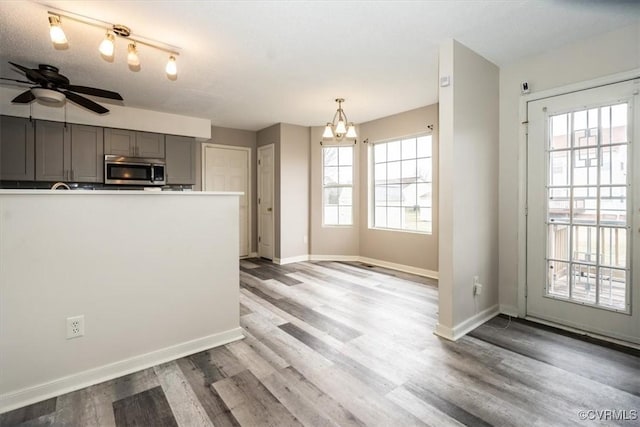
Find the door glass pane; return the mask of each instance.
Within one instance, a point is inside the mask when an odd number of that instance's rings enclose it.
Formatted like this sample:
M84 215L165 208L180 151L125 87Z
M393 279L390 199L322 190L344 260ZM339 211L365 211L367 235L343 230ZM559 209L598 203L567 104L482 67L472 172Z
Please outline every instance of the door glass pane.
M595 303L596 299L596 267L582 264L572 264L571 281L572 281L571 288L571 297L576 300L591 303Z
M600 287L599 298L599 303L604 306L620 310L626 309L626 288L627 274L625 270L601 267L599 270L600 271L599 280Z
M549 233L547 242L548 246L548 258L556 260L569 261L570 227L566 225L561 225L553 224L548 226L548 233Z
M600 185L623 185L627 184L627 144L622 145L606 146L601 148L600 177Z
M597 252L597 227L577 226L573 226L572 261L577 262L591 263L595 264L598 260Z
M611 144L620 143L628 143L628 105L624 103L611 106Z
M549 117L547 197L547 295L618 310L628 310L630 266L630 240L628 228L628 206L627 197L629 178L628 120L629 108L626 102L612 105L595 107Z
M547 292L552 295L569 298L569 263L554 261L548 261L548 275L547 279L548 283Z
M569 223L570 207L570 188L552 188L548 190L549 195L548 206L548 218L550 222L554 222Z
M412 159L416 158L416 138L410 138L412 139L403 140L402 143L402 158L405 159Z
M600 223L603 225L610 225L625 226L627 223L627 199L626 195L627 189L626 187L602 187L600 190Z
M569 178L571 151L554 151L550 152L549 183L550 186L563 186L570 185Z
M586 149L582 149L574 150L573 165L573 180L572 184L577 186L588 185L597 185L598 161L598 148L588 148Z
M561 149L570 147L569 131L568 124L569 114L561 114L550 118L551 122L551 128L550 149L553 150Z
M591 224L595 225L597 221L597 193L598 187L580 187L578 188L574 188L573 192L572 215L572 222L575 224Z
M600 239L600 243L602 258L602 265L624 268L627 267L627 228L611 228L601 227Z

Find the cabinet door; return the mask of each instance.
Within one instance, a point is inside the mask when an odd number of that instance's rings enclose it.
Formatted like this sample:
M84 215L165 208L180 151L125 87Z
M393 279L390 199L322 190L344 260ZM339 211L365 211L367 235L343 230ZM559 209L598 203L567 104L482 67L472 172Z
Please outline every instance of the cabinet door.
M70 180L70 151L68 127L65 127L64 123L57 122L41 121L36 121L35 138L35 181L63 181Z
M196 171L195 164L195 138L167 135L166 138L166 176L168 184L195 184L195 175Z
M0 180L15 180L34 181L34 175L35 165L34 158L34 123L26 118L21 118L6 116L0 116Z
M127 130L104 128L104 153L108 154L124 156L135 156L136 132Z
M103 182L104 166L103 129L104 128L72 124L71 127L71 160L72 180L76 182Z
M136 148L134 155L138 157L161 158L165 158L165 135L146 132L136 132Z

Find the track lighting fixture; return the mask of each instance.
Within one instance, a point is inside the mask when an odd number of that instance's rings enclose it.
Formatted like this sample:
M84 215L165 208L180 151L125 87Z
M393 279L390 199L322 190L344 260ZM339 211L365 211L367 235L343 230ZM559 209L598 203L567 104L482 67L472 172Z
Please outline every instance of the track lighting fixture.
M114 43L114 35L107 31L105 37L99 46L99 52L106 57L110 59L113 58L115 48Z
M327 123L322 136L324 138L334 138L339 141L346 137L347 138L356 138L357 136L354 123L348 121L346 114L340 105L345 101L342 97L335 100L338 104L338 108L333 118L332 122L327 122Z
M60 23L60 17L56 15L49 15L50 31L50 37L52 42L57 45L64 45L68 43L68 41Z
M168 61L165 69L166 73L169 77L175 77L177 74L177 66L175 57L171 54Z
M170 56L165 68L167 76L170 80L176 80L177 76L177 67L176 58L179 54L180 49L174 46L165 43L135 35L131 31L129 27L121 24L112 24L107 22L57 9L49 11L50 36L53 43L57 45L64 45L68 43L67 38L62 28L61 19L64 18L96 27L102 28L106 30L106 34L99 46L98 50L110 63L114 57L116 36L128 40L127 61L130 69L134 71L139 70L140 64L140 60L138 54L138 45L142 45L168 53Z
M135 41L134 43L130 43L128 46L128 50L127 61L129 66L132 67L139 67L140 65L140 61L138 56Z

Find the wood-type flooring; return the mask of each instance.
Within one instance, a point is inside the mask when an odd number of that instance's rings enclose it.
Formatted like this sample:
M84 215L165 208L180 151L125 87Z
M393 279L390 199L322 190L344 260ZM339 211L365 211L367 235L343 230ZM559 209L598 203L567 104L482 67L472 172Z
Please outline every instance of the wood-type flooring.
M640 357L636 351L601 346L552 329L505 317L495 318L453 344L432 334L437 318L437 281L356 263L305 262L281 266L259 259L241 260L240 284L241 324L247 338L0 415L0 426L300 426L485 426L640 425Z

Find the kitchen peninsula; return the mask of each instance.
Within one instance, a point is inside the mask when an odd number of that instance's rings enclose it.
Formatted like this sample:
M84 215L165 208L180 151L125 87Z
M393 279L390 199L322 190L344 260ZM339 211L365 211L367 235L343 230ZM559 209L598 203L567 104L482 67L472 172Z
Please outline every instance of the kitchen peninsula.
M0 190L0 412L40 400L242 338L239 322L238 213L238 193L189 192ZM68 318L83 317L84 335L67 340Z

